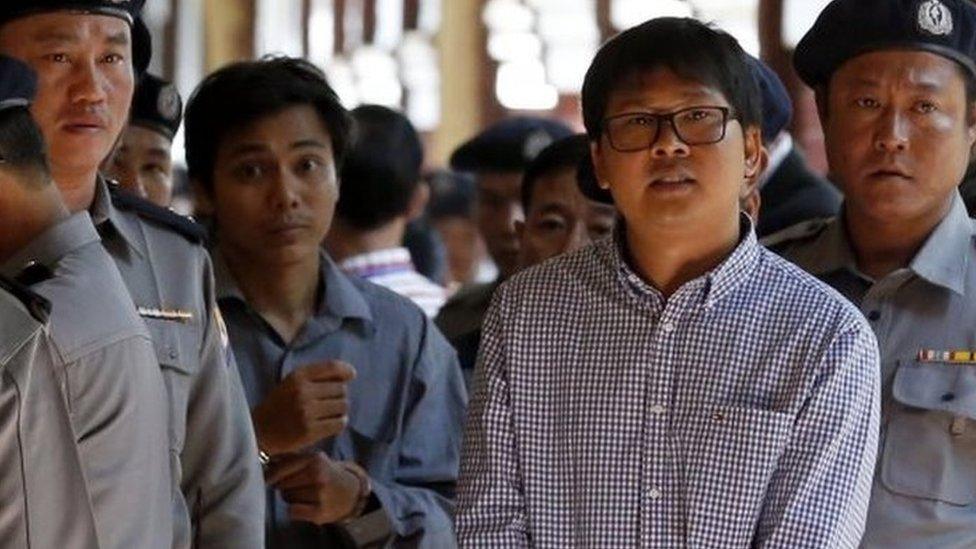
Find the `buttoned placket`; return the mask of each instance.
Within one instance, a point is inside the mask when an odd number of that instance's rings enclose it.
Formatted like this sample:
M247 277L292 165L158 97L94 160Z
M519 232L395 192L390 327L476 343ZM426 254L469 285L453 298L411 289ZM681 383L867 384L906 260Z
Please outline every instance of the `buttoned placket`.
M669 536L675 521L674 515L678 510L677 480L679 476L675 469L678 465L670 432L674 406L675 345L680 332L680 325L701 286L697 283L692 283L668 299L653 327L649 349L649 365L646 376L643 440L643 455L641 471L641 519L640 538L642 547L654 547L660 545L660 540L655 539L656 535Z

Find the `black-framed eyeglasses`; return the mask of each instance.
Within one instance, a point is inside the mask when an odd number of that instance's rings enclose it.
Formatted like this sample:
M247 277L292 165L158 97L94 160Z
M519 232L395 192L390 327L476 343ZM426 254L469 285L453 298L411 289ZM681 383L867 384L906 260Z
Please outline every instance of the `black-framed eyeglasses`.
M728 122L732 117L730 108L715 106L695 106L668 113L659 114L643 112L624 113L604 119L603 127L612 148L619 152L634 152L650 148L659 139L663 122L668 123L680 141L690 146L715 144L724 139Z

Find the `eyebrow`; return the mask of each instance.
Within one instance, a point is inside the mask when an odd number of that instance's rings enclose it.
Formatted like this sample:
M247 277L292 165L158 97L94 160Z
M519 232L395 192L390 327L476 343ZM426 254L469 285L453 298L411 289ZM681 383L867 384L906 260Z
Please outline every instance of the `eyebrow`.
M310 147L319 148L323 148L323 149L328 147L325 143L317 139L305 139L292 143L290 149L296 149Z
M551 202L546 204L538 210L539 214L555 214L566 215L569 208L568 206L560 202Z

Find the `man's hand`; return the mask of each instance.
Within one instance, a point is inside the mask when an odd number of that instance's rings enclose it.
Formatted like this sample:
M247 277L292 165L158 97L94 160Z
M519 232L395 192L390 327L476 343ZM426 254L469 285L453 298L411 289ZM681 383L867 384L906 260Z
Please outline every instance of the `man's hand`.
M326 362L299 368L286 377L251 413L259 447L272 456L299 451L323 439L337 435L346 427L348 406L346 384L355 377L355 371L348 363L331 360Z
M358 502L360 487L360 480L340 464L332 460L322 452L317 451L310 454L289 455L276 458L266 473L266 481L268 485L280 491L284 500L289 504L289 515L292 520L309 522L319 525L331 524L348 517Z

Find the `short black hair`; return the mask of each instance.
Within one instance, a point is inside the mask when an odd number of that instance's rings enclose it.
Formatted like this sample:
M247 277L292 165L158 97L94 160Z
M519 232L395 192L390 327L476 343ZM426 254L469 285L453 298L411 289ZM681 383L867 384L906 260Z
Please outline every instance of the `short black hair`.
M190 178L199 181L207 188L211 188L215 167L216 155L222 139L231 132L242 129L260 119L294 106L309 105L315 109L329 132L335 161L340 166L346 150L351 124L348 113L322 71L308 61L296 58L277 56L267 56L261 59L234 63L220 69L206 77L194 92L188 103L185 113L186 161Z
M586 74L582 90L582 109L585 128L591 140L599 141L602 131L602 126L610 96L627 84L629 79L643 72L666 68L683 78L694 80L713 87L723 94L743 128L761 125L761 98L759 89L746 60L746 55L737 41L730 35L693 19L667 17L653 19L625 31L606 42L597 53Z
M31 115L27 107L14 107L0 110L0 169L12 169L18 171L26 178L25 182L44 184L50 182L50 171L47 155L47 148L41 131Z
M341 169L339 200L336 207L336 215L351 227L361 230L370 230L378 228L408 211L413 197L420 182L423 159L423 148L419 135L407 117L397 111L378 105L359 106L351 112L355 127L354 136Z
M539 155L529 164L523 176L521 188L521 197L523 209L527 213L530 209L534 191L539 179L558 170L567 169L573 170L574 176L577 168L582 159L589 156L589 140L587 134L577 134L556 141L541 151Z

